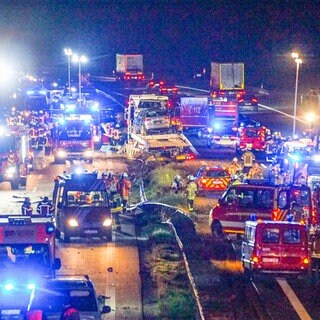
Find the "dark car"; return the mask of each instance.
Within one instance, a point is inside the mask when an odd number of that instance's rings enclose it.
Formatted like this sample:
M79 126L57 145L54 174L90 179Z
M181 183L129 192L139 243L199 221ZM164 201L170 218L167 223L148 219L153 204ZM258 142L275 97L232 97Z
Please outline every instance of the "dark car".
M258 111L258 99L254 94L246 93L245 94L238 98L238 101L239 111L254 111L254 112Z
M178 89L176 85L172 82L166 82L161 86L159 88L159 93L162 94L166 94L164 95L171 94L176 94L178 93Z
M111 310L109 306L104 306L104 296L97 296L95 289L93 284L87 276L60 276L56 278L48 280L40 286L35 288L29 306L29 312L36 310L42 310L46 315L48 319L60 319L61 311L63 310L63 306L69 303L79 311L81 319L85 319L100 320L102 314L109 313Z
M163 81L165 80L154 79L152 79L148 82L147 87L147 88L152 89L158 89L163 86L165 82Z

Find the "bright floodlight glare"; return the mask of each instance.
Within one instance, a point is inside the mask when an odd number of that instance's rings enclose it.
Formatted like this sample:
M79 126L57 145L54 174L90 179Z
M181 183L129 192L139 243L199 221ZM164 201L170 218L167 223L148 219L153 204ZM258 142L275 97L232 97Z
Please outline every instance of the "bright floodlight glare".
M81 167L77 167L75 170L76 175L77 174L79 174L83 173L83 169Z
M80 56L76 54L72 55L72 61L75 63L86 63L88 60L86 56L82 55Z
M65 48L64 51L65 55L70 56L72 56L72 50L69 48Z
M291 53L292 58L297 59L299 58L299 54L296 52L292 52L292 55Z
M306 117L307 122L310 123L314 121L315 119L315 114L311 112L311 113L306 114L305 119Z

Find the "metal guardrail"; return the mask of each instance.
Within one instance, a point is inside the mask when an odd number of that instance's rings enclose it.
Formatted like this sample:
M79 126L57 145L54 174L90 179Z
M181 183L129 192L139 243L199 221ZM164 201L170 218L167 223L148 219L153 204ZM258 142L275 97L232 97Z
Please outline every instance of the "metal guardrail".
M184 246L178 234L174 225L170 220L171 216L179 213L186 216L191 220L187 214L180 209L176 207L161 203L155 202L148 202L144 189L144 184L141 180L139 187L140 199L142 203L145 202L156 205L161 206L163 209L162 215L162 219L163 223L170 225L175 235L176 240L180 249L182 253L183 258L187 274L193 293L196 302L198 314L198 319L205 320L203 309L201 304L198 290L195 283L187 257L184 251Z

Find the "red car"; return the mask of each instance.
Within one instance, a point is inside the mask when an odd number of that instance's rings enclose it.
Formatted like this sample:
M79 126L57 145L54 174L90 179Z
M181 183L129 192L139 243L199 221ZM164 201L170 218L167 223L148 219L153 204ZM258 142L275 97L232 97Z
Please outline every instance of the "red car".
M196 182L198 186L198 190L199 194L208 191L216 191L220 192L226 190L231 180L231 177L227 169L220 166L212 166L210 167L206 166L202 166L199 170L196 175Z

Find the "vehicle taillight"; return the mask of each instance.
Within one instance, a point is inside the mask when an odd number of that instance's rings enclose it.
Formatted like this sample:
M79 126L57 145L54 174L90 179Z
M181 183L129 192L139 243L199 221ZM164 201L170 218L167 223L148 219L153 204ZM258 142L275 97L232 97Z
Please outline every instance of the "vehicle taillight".
M169 89L162 87L164 88L159 89L161 90L161 93L167 92L168 90Z
M255 254L253 254L251 258L251 261L254 263L259 263L259 259L260 260L258 256Z
M178 93L178 88L174 87L173 89L172 87L172 92L174 93Z
M166 107L171 108L173 105L174 104L170 101L167 101L166 103Z
M185 159L188 160L192 160L196 158L194 154L192 153L188 154L187 153Z
M239 104L240 103L244 102L244 99L242 98L240 99L238 99Z
M160 80L162 81L159 81L159 86L163 86L164 85L164 81Z
M302 261L303 264L308 265L310 263L310 259L308 257L304 257Z

